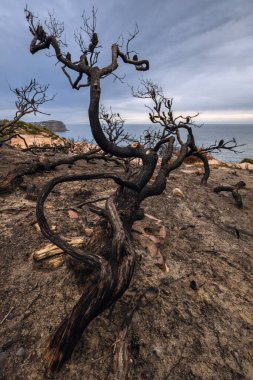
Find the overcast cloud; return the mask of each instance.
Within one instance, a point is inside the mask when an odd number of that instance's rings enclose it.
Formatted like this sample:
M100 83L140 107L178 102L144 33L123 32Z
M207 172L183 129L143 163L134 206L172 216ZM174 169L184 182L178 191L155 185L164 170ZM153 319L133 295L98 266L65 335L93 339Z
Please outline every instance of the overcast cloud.
M147 58L150 62L150 71L143 73L143 78L151 79L163 87L165 94L174 98L175 111L192 114L200 111L200 122L239 122L253 123L253 0L141 0L109 0L103 2L96 0L33 0L27 5L42 21L49 11L53 11L59 21L64 21L68 48L74 57L81 56L72 34L81 24L81 15L84 9L89 14L93 5L98 9L97 28L102 46L101 65L107 64L110 60L111 45L121 33L126 36L129 31L133 31L135 23L139 25L140 33L133 42L132 48L138 52L140 58ZM15 97L9 90L9 86L16 87L23 85L35 77L40 83L51 84L48 93L57 95L54 101L43 109L51 113L51 118L62 120L67 123L81 123L87 121L87 110L89 90L85 88L79 91L72 90L54 57L48 58L43 50L33 56L28 52L31 36L27 26L23 10L27 1L19 0L1 0L0 23L1 40L0 45L1 56L0 67L0 118L11 118L15 111ZM120 112L131 123L147 121L146 110L142 101L132 98L128 84L137 86L141 75L131 67L120 62L119 74L126 74L125 85L119 82L113 83L113 78L106 78L102 84L102 98L103 104L112 106L115 111ZM40 115L36 119L44 119Z

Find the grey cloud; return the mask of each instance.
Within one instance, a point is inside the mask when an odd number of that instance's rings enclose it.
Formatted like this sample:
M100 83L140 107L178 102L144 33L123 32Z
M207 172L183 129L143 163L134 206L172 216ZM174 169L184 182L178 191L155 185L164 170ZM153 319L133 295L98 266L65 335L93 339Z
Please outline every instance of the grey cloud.
M164 92L175 99L175 106L178 110L190 112L202 111L204 116L205 111L216 113L231 111L240 113L244 110L252 113L253 87L253 5L252 0L173 0L149 0L138 2L134 0L124 1L109 0L103 4L98 0L83 2L79 0L47 0L43 1L35 0L30 4L32 10L38 13L42 21L47 16L47 12L54 9L56 17L65 24L68 48L77 57L79 53L78 48L73 39L73 32L81 23L81 15L84 4L88 14L93 5L98 8L98 18L97 27L103 49L101 53L101 65L107 64L110 59L110 46L122 32L125 37L133 28L136 21L139 25L140 33L134 42L133 47L142 57L150 60L150 72L144 73L144 77L153 79L164 88ZM1 59L0 64L0 110L10 110L14 101L12 94L8 90L8 85L18 86L23 84L33 77L42 83L50 83L50 93L57 93L55 101L47 106L53 117L62 115L66 121L86 120L88 100L88 89L78 92L71 89L59 66L55 64L54 58L47 58L43 51L33 56L29 53L30 36L23 13L25 1L1 0L0 31L2 38L0 42ZM102 102L109 103L127 113L127 107L130 107L132 117L145 114L145 108L131 99L130 91L127 84L113 83L112 79L107 78L102 85ZM127 65L121 65L119 73L127 73L126 81L131 85L137 85L140 74Z

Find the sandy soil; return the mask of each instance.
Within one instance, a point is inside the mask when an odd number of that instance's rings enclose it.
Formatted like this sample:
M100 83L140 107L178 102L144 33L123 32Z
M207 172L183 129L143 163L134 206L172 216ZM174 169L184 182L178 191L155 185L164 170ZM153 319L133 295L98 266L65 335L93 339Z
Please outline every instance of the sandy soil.
M13 193L1 196L1 233L0 240L1 262L0 357L1 379L9 380L16 379L67 379L112 379L112 362L115 343L126 313L133 308L140 294L150 287L157 289L157 296L150 302L142 306L134 315L128 335L130 362L129 379L181 379L237 379L253 379L253 188L252 174L247 170L224 167L213 170L207 187L200 186L200 169L193 166L184 166L170 176L166 190L163 195L144 201L145 212L161 220L166 230L165 244L160 248L169 270L162 271L155 258L135 242L140 259L131 286L122 299L111 309L105 312L90 324L70 360L59 373L53 376L45 373L43 354L48 337L81 296L81 283L64 258L62 266L53 269L48 263L35 263L32 253L48 243L36 227L35 207L36 195L28 195L24 185L35 184L38 192L50 178L63 174L96 172L116 170L108 164L79 162L70 169L66 166L59 167L53 172L38 174L24 178L24 184ZM78 218L71 218L68 211L81 201L106 196L115 190L111 181L97 181L91 183L60 184L50 196L46 206L47 216L50 222L62 236L69 238L85 234L94 218L86 207L77 210ZM244 204L243 210L237 209L230 193L215 194L212 189L219 184L234 184L240 180L245 181L247 186L241 192ZM10 169L21 158L14 153L6 157L0 152L2 171ZM32 156L27 153L25 157L28 161ZM174 188L180 189L183 195L178 192Z
M17 146L21 148L26 148L27 143L27 146L32 146L34 145L39 147L47 145L53 146L51 145L57 145L59 146L63 144L63 143L62 139L58 138L59 139L53 138L51 137L46 134L35 135L21 134L22 139L18 136L15 137L10 140L10 144L13 146ZM25 140L26 141L26 145L25 142Z
M225 163L221 161L215 159L211 159L210 161L209 159L209 164L211 167L214 166L222 166L234 169L245 169L249 171L253 171L253 164L247 163Z

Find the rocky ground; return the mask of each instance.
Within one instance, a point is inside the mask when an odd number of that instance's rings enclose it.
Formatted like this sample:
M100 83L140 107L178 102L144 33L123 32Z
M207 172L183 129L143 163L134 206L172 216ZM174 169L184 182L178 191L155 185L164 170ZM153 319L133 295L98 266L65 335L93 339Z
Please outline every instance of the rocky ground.
M127 341L129 356L129 379L150 379L154 380L181 379L253 379L253 179L250 171L223 167L213 169L207 188L200 185L200 171L198 167L185 165L171 175L164 194L144 201L145 213L160 220L166 231L165 242L159 249L167 266L158 265L160 258L135 241L139 259L134 278L129 289L113 308L105 312L92 322L84 334L71 359L57 375L46 374L43 355L48 337L81 296L83 278L77 277L63 254L54 266L50 260L35 262L33 253L49 244L38 229L35 216L36 194L27 194L27 186L34 184L38 192L49 179L63 174L96 172L117 170L109 163L94 163L78 162L71 168L63 164L52 172L36 174L25 178L22 186L17 188L12 194L1 195L1 230L0 241L1 261L0 357L1 379L9 380L56 379L84 379L88 380L113 379L113 356L125 316L138 304L128 329ZM83 201L107 196L115 189L111 181L95 181L91 183L66 184L58 186L50 196L46 205L47 216L54 229L66 238L91 234L94 217L85 206L77 209L77 204ZM240 191L245 205L241 210L237 208L230 193L215 194L212 189L219 184L234 184L240 180L246 181L246 188ZM0 150L2 173L15 166L20 156L14 153L6 157ZM146 294L146 302L137 303L141 294ZM30 153L25 153L27 161L31 158ZM152 224L148 232L152 234Z

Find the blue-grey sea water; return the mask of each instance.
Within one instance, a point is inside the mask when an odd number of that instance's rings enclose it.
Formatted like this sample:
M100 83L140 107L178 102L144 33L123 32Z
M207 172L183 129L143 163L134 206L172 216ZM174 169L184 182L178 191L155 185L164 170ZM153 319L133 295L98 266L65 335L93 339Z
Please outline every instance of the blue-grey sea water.
M195 126L194 130L195 140L197 145L206 147L215 142L215 140L219 141L223 138L226 141L235 138L238 144L246 144L243 146L238 148L238 154L228 151L224 151L212 155L217 159L228 162L239 162L244 158L249 158L253 159L253 124L206 124L199 128ZM90 141L93 139L89 125L82 124L84 125L67 125L68 132L57 133L62 137L71 138L77 141L83 139ZM127 132L138 137L138 135L142 134L145 129L151 125L145 124L126 124L125 128Z

